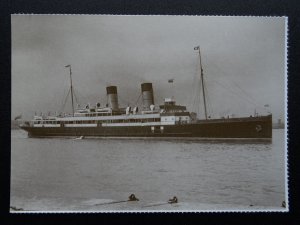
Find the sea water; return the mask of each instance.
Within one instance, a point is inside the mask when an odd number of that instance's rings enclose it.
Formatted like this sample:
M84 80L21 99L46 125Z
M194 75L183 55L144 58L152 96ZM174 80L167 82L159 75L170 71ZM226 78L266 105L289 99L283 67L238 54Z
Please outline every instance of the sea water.
M236 143L204 143L186 140L104 139L85 139L77 140L73 138L28 138L27 133L21 130L12 130L11 137L11 206L17 207L27 211L91 211L114 210L189 210L240 209L252 207L266 209L280 207L285 198L285 152L284 129L273 130L273 143L248 144ZM114 201L126 201L132 192L139 198L140 202L128 202L114 203ZM180 202L171 206L165 202L176 195Z

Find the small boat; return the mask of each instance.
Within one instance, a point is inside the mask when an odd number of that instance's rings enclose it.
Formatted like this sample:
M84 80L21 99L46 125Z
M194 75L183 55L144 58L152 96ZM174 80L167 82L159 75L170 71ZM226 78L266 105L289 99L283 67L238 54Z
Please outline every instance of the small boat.
M84 139L84 136L80 136L80 137L75 138L75 140L80 140Z

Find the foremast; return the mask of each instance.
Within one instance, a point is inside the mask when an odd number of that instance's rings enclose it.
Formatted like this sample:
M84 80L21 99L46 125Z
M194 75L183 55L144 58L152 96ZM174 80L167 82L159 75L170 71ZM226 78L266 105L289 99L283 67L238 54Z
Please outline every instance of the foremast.
M69 68L70 78L70 87L71 95L72 109L72 114L74 118L74 106L73 95L73 91L72 78L72 74L71 65L67 65L64 67Z

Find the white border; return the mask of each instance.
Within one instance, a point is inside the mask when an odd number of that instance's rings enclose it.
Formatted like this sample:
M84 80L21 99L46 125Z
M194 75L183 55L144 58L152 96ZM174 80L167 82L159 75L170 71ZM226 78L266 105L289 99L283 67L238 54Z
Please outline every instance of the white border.
M289 196L288 177L289 179L288 170L288 144L287 146L288 138L287 134L288 126L288 113L287 109L288 105L288 88L287 84L288 80L288 66L287 68L288 59L288 17L285 16L284 19L285 17L285 112L284 110L285 116L285 125L284 129L285 133L285 176L285 196L286 208L288 212L289 210Z
M172 16L176 17L180 16L187 17L227 17L225 18L231 17L236 18L240 17L247 18L251 17L270 18L285 18L285 46L284 52L285 56L284 69L284 81L285 85L284 89L285 97L285 107L284 111L285 123L284 134L285 154L285 197L286 207L281 209L251 209L247 210L245 209L215 210L112 210L90 211L52 211L16 211L10 210L10 213L17 214L25 214L29 213L36 214L43 213L41 214L63 213L86 213L90 214L97 213L181 213L188 212L197 213L201 212L208 213L239 213L274 212L289 212L289 193L288 180L289 176L288 171L288 147L287 143L288 139L287 133L288 127L288 113L287 109L288 101L287 95L288 97L288 88L287 83L288 79L287 75L288 69L287 65L288 61L288 16L236 16L232 15L228 16L216 15L213 16L209 15L133 15L111 14L33 14L16 13L10 15L19 16L35 15L40 16L56 16L54 15L63 16L123 16L133 16L137 17L142 16L157 16L155 17L164 16ZM254 208L257 207L259 208L261 206L254 206Z

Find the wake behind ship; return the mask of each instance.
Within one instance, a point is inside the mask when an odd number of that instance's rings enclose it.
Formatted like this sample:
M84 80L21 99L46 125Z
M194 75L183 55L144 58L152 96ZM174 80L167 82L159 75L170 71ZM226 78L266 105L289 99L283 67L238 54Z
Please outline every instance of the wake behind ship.
M73 111L72 115L38 116L34 116L33 120L25 122L20 127L28 132L29 137L69 136L96 137L144 137L181 138L190 138L214 140L248 140L271 141L272 137L272 115L243 117L237 118L226 118L212 119L207 117L206 108L203 73L201 62L200 48L196 46L195 50L199 50L200 65L201 71L200 77L202 86L202 92L204 101L205 119L200 120L195 117L195 113L187 111L186 106L178 105L173 98L165 98L161 105L155 105L154 100L154 93L152 83L141 83L141 94L143 103L141 109L137 106L120 107L118 101L118 94L116 86L110 86L106 87L107 97L108 101L104 108L99 102L94 106L87 105L74 111L73 100L72 74L70 65L66 66L70 68L70 78L71 84L70 89L72 100L72 107Z

